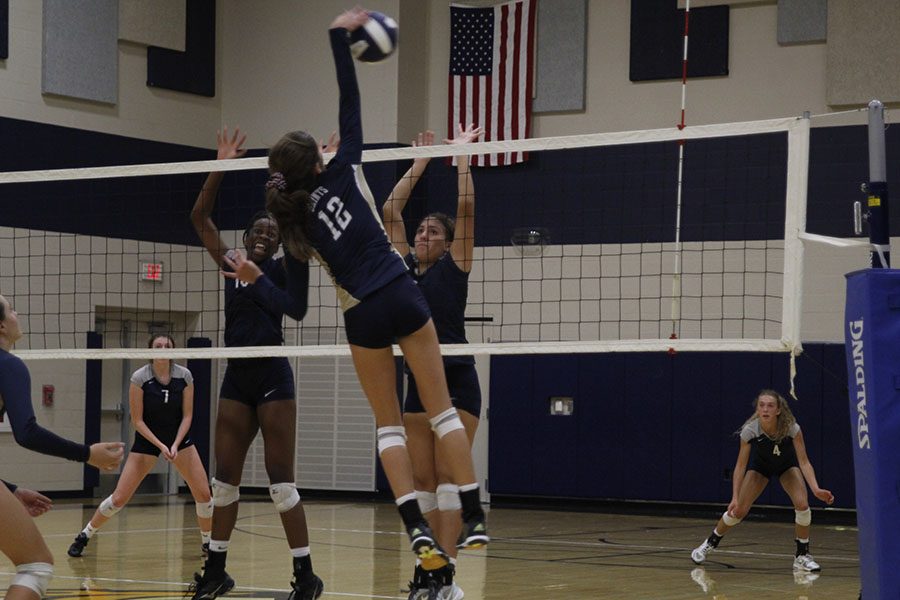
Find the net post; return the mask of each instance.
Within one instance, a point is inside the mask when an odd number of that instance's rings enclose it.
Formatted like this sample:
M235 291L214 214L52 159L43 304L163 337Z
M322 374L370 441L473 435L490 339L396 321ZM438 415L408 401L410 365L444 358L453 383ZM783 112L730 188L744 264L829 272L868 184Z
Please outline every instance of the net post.
M871 267L876 268L890 268L890 233L889 226L888 193L886 178L886 162L884 120L884 105L877 99L871 101L868 105L869 180L866 185L871 254Z

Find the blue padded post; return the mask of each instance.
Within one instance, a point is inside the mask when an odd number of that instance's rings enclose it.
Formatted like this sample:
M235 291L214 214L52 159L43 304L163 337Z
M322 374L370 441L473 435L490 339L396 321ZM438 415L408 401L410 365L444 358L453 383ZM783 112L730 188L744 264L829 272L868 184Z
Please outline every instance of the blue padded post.
M900 269L870 269L847 274L845 333L852 441L855 471L857 518L859 529L860 571L864 600L900 599L900 526L900 388Z

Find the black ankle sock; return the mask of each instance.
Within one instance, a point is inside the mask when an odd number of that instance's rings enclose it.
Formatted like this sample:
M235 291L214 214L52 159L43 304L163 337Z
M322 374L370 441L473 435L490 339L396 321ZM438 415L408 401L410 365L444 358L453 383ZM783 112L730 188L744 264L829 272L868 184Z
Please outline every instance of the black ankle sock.
M809 542L802 542L798 539L795 539L796 545L796 551L795 556L805 555L809 553Z
M220 552L211 550L208 554L205 565L204 575L208 577L212 574L220 575L224 573L227 555L227 552Z
M405 526L408 528L419 525L425 521L420 509L418 503L415 499L411 499L404 502L397 506Z
M718 535L714 530L708 538L707 541L712 547L717 548L719 544L723 537L723 536Z
M478 487L467 491L460 491L459 494L462 507L462 516L464 521L469 521L475 518L484 518L484 514L480 501L480 492Z
M312 566L311 555L307 555L300 557L293 557L293 571L298 580L307 578L313 576L313 570Z

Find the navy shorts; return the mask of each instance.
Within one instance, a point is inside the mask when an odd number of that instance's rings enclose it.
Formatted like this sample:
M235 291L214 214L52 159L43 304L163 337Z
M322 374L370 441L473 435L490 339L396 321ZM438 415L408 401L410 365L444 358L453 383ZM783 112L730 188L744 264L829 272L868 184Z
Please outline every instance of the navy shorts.
M779 477L794 466L800 468L795 455L787 460L775 462L759 461L752 452L748 463L747 470L752 470L758 472L768 479L770 479L774 476Z
M237 401L255 407L266 402L275 400L294 399L295 393L294 376L287 357L271 357L273 358L229 360L221 386L220 397Z
M475 417L480 418L482 399L480 387L475 366L471 364L460 364L456 365L445 365L445 372L452 404L458 410L466 411ZM404 412L413 413L425 413L418 391L415 380L412 374L408 374L408 388L404 406Z
M155 456L157 457L161 454L161 450L145 438L140 434L136 432L133 444L131 448L131 452ZM178 432L176 431L170 435L164 436L157 435L161 442L170 446ZM186 448L194 445L188 433L179 446L178 450L180 451Z
M431 317L431 312L424 297L414 280L407 273L398 277L344 313L346 335L350 344L372 349L386 348L392 345L396 339L410 335L423 327Z

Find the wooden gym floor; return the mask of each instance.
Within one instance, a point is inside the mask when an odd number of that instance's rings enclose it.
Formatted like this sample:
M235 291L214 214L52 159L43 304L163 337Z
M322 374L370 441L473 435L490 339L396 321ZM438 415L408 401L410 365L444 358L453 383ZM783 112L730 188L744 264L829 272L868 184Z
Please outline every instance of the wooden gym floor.
M812 553L823 569L819 577L793 574L793 526L788 522L749 520L732 531L702 569L692 563L688 553L710 532L715 518L702 519L502 508L493 508L488 515L493 541L486 550L466 552L460 556L457 580L469 599L623 599L807 600L856 599L859 586L856 528L813 523ZM91 540L82 558L70 559L65 552L96 506L60 501L37 521L56 559L55 576L48 594L50 599L137 600L180 598L202 562L193 504L178 500L144 498L127 507ZM412 573L413 558L401 529L399 517L391 504L310 500L306 502L315 571L326 581L325 599L406 599L405 586ZM237 582L231 598L284 598L289 587L291 564L280 521L269 499L242 500L237 529L232 539L227 569ZM12 569L8 560L0 566L0 583L8 584Z

